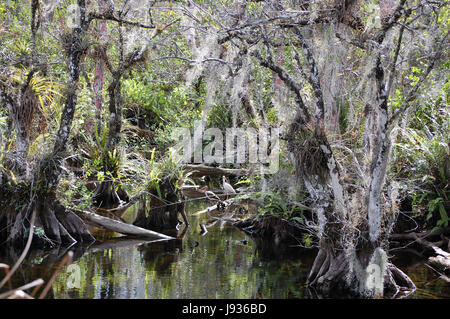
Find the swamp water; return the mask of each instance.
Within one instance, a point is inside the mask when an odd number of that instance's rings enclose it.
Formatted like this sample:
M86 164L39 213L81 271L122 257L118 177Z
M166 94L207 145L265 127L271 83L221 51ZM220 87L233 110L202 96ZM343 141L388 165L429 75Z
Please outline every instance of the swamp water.
M315 251L301 252L297 249L282 251L264 243L254 241L251 237L228 223L218 222L208 228L208 232L202 236L200 225L211 221L211 214L190 215L209 206L204 202L191 202L185 207L191 226L183 233L183 224L177 234L167 233L179 239L167 241L146 242L142 240L125 240L118 237L106 239L87 247L70 247L74 252L74 262L59 273L47 298L149 298L153 299L250 298L312 298L312 294L305 286L307 276L315 256ZM443 279L421 262L403 254L394 257L394 262L409 275L418 287L417 291L407 298L450 298L450 283ZM47 252L34 250L29 253L25 261L13 277L12 286L17 287L40 277L47 282L51 277L67 249L60 248ZM136 215L136 208L130 208L122 218L128 222L133 221ZM12 265L14 261L4 256L0 248L0 261Z

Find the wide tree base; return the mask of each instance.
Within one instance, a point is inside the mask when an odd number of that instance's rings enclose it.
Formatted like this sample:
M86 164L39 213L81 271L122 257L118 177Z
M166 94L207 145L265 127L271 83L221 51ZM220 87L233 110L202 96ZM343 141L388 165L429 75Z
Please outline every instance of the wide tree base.
M6 218L10 227L7 227L7 240L14 245L20 245L26 243L28 231L29 232L32 212L35 212L36 216L34 228L33 246L52 246L79 243L91 243L96 240L90 233L86 225L82 219L55 200L36 200L36 201L24 207L17 213L12 210L8 210Z
M92 197L93 203L96 207L101 208L109 209L110 208L114 208L120 205L122 200L124 202L129 202L129 197L127 193L120 185L116 187L112 181L104 181L97 185L97 186Z
M368 298L387 296L396 297L402 291L414 292L416 288L414 284L406 274L394 265L388 262L383 266L379 259L371 266L365 267L355 266L355 261L351 262L349 256L343 252L335 254L329 250L321 249L315 259L307 281L308 286L324 297L333 297L345 295L349 297ZM358 256L358 265L366 263L368 254L364 257ZM384 278L377 284L376 279L378 270L385 274L377 278Z
M184 205L183 202L178 202L178 197L172 195L165 200L172 204L168 204L160 199L152 196L149 202L151 204L147 208L147 202L145 198L140 201L138 213L136 219L133 223L133 225L147 229L156 230L160 230L175 229L180 222L178 218L178 214L182 213L184 209Z

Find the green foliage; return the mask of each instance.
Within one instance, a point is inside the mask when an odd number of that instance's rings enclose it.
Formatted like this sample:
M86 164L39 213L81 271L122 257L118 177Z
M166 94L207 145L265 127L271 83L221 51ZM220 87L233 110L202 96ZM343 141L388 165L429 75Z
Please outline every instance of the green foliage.
M190 177L191 173L186 173L180 164L174 160L176 159L170 151L157 162L155 158L156 154L156 150L154 148L151 153L150 163L149 161L150 172L147 183L147 190L152 193L156 193L160 198L164 198L171 193L176 193L179 191L180 187L187 183L196 184Z
M338 98L336 98L336 102L339 113L339 123L340 131L342 132L346 132L348 128L348 124L349 120L348 121L349 114L349 110L350 106L347 100L342 101L342 99Z
M37 236L42 238L45 237L45 232L43 228L38 226L34 226L33 230L33 234ZM26 238L29 236L30 228L26 228L23 234L23 237Z
M428 220L433 217L434 212L439 211L440 219L437 221L435 229L440 228L444 228L448 227L448 224L449 218L447 215L446 210L444 206L444 200L442 197L438 197L428 202L428 211L427 220Z
M74 207L83 210L92 206L92 196L93 192L89 190L86 186L86 181L79 179L62 179L58 187L58 192L61 204L70 207Z
M435 223L435 227L448 227L448 217L447 212L450 207L450 133L448 125L450 117L450 112L445 105L448 98L448 91L444 88L443 92L444 100L440 97L431 104L424 104L418 107L415 118L402 134L402 138L394 150L395 162L394 169L397 176L405 181L407 191L412 198L413 209L426 216L426 221Z
M106 128L104 128L101 135L98 135L96 129L96 140L89 136L85 136L86 140L85 151L88 156L88 160L84 163L83 168L85 172L85 177L96 176L97 181L102 182L107 178L113 180L113 181L121 179L121 171L122 154L116 149L110 151L107 146L108 136Z
M306 248L307 247L311 247L313 243L313 236L309 233L304 233L302 239L302 241Z
M270 108L269 108L266 114L267 119L268 123L275 124L279 123L278 122L278 114L277 109L276 107L272 107Z
M259 215L264 215L268 214L278 218L282 218L288 220L296 221L303 224L304 222L304 211L300 208L293 204L289 204L285 197L278 193L266 192L264 193L260 192L256 192L251 196L253 200L260 201L260 206L258 210Z
M143 74L133 73L133 77L123 81L122 90L124 97L124 112L133 114L144 119L146 127L155 133L155 143L162 150L172 142L171 135L173 129L179 127L192 127L195 120L199 118L200 114L200 105L202 105L204 96L202 92L191 91L184 87L160 82L156 79L153 79L156 75L149 72Z
M208 117L207 123L209 127L220 128L228 128L232 127L232 110L230 106L228 105L214 104L216 105L213 105L209 112Z

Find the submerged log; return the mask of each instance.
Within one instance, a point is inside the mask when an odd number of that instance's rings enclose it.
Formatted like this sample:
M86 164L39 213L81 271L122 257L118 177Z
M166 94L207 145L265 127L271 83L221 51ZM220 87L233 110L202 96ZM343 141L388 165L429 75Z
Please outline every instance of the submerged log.
M73 210L79 216L95 226L99 226L112 231L127 235L143 237L152 237L152 238L169 240L174 238L160 233L129 224L128 224L99 215L95 213L79 210Z
M113 249L125 247L138 246L145 244L147 244L157 242L166 239L156 239L152 240L144 239L138 239L119 237L120 238L116 238L105 241L101 243L96 243L90 246L87 250L89 252L94 252L103 251L107 249Z

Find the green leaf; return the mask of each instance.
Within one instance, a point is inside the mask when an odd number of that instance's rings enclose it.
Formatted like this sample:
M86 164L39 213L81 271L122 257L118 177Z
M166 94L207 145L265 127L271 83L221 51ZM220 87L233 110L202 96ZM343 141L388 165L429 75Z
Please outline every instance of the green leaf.
M449 218L448 217L444 206L442 201L440 202L439 203L439 212L441 217L441 221L442 220L446 223L448 223Z
M155 186L156 189L159 197L162 198L162 195L160 189L159 183L156 183Z

